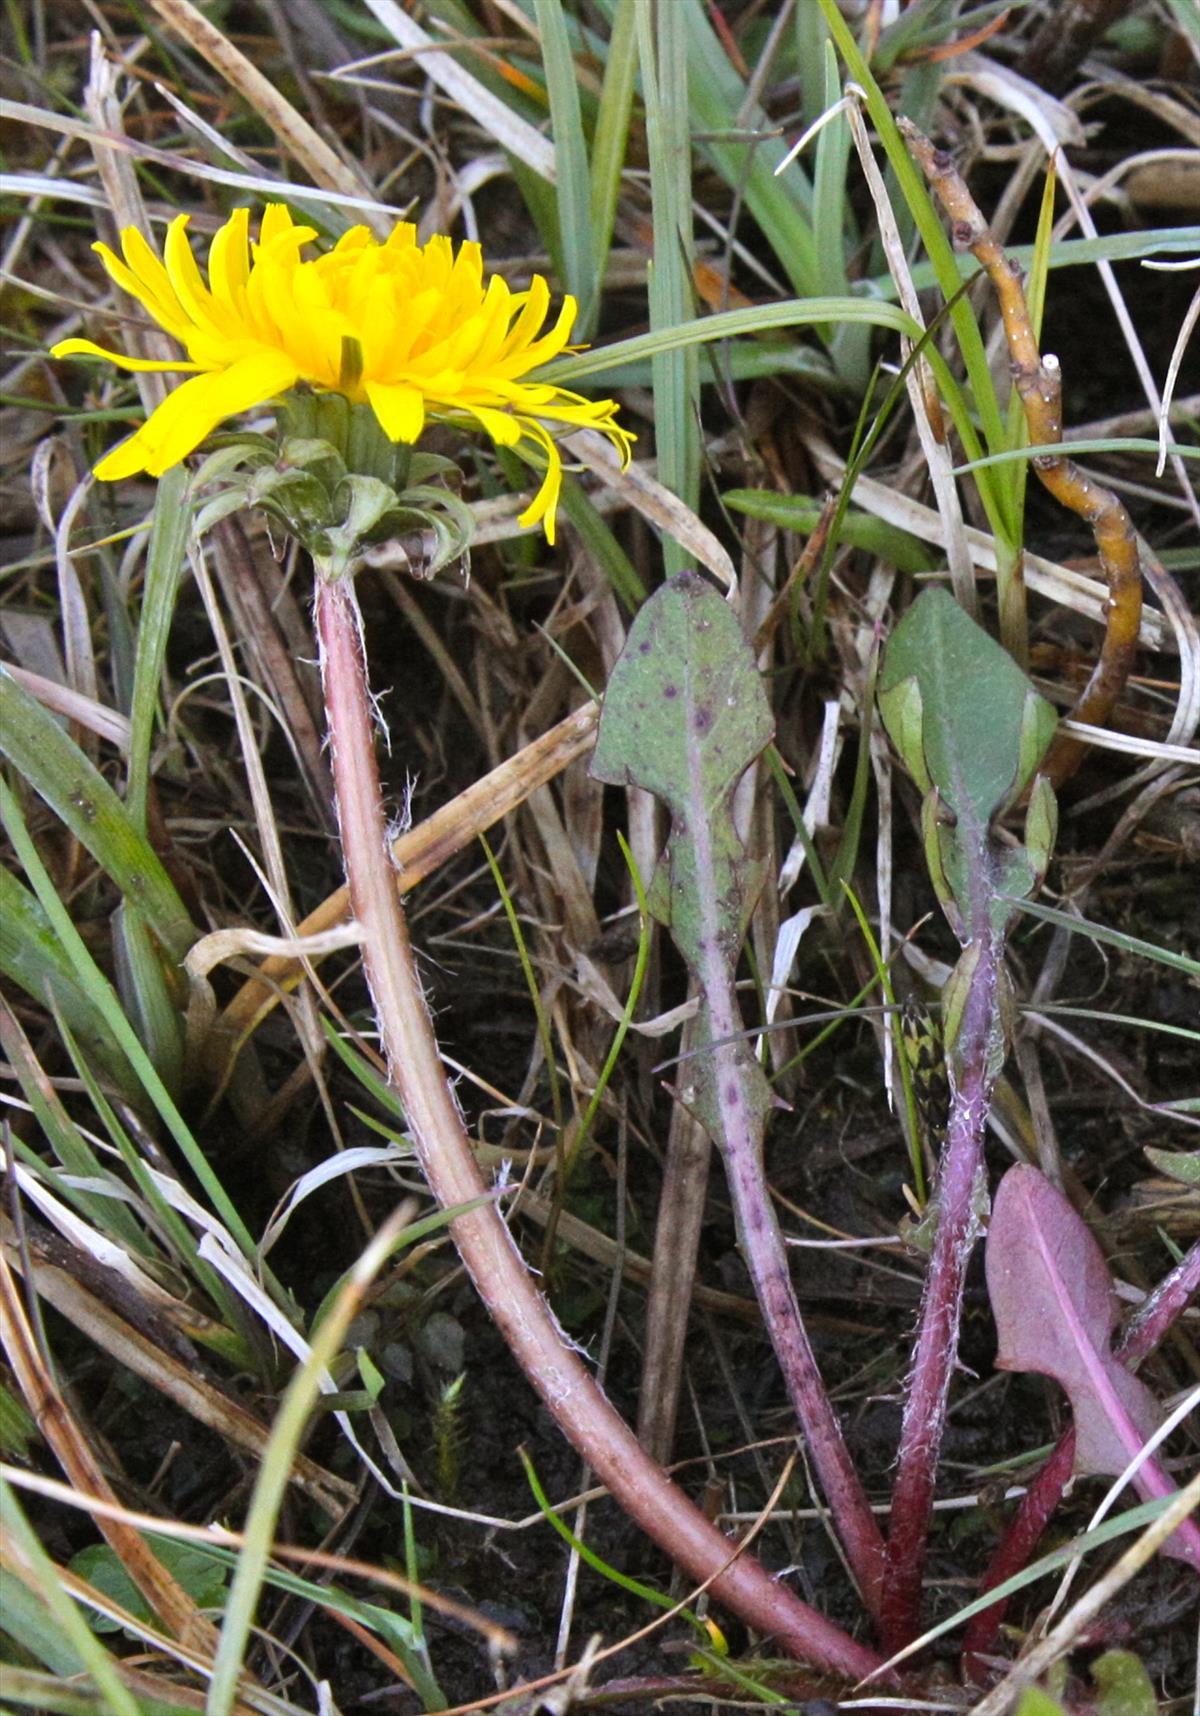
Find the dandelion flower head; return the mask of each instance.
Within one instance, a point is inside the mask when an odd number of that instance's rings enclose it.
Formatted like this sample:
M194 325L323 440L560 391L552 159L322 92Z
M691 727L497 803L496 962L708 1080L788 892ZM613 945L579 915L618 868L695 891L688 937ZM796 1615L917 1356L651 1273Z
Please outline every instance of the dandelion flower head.
M300 383L368 405L392 442L415 443L430 420L483 431L498 445L531 449L546 470L537 493L519 521L524 527L541 522L551 543L562 476L562 459L548 424L566 430L593 428L608 436L627 465L633 436L616 422L614 401L590 401L529 374L568 348L577 303L567 295L553 326L542 332L550 306L549 286L535 275L526 291L514 291L500 275L485 276L480 245L436 236L421 245L413 224L399 223L383 243L361 225L346 232L329 251L305 259L301 254L318 236L314 228L297 224L286 206L270 205L263 214L257 243L250 243L248 211L237 210L211 241L206 284L188 243L186 214L170 222L161 259L135 227L121 232L122 260L104 244L94 245L110 276L186 349L187 361L141 360L76 337L56 344L52 356L95 355L127 369L189 373L135 433L100 460L94 474L111 481L142 472L158 476L187 456L224 420L278 398Z

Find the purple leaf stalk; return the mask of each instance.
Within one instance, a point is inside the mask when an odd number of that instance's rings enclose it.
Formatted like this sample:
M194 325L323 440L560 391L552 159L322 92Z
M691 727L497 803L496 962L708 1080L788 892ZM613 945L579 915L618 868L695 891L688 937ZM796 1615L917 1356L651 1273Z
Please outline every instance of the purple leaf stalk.
M733 815L732 800L747 767L769 740L772 724L766 697L736 615L702 578L685 572L660 588L639 611L609 682L591 773L598 779L646 788L668 802L672 829L649 890L652 907L683 953L701 997L691 1072L677 1096L720 1145L737 1220L739 1242L836 1535L871 1616L880 1617L884 1577L884 1543L814 1358L791 1279L787 1251L775 1214L763 1163L764 1134L772 1098L765 1074L743 1040L735 973L752 891L753 870Z
M951 1063L951 1106L939 1177L937 1229L925 1284L915 1356L903 1415L897 1471L891 1506L883 1612L883 1644L888 1652L904 1648L917 1635L920 1599L938 1461L945 1424L949 1388L957 1357L959 1326L966 1268L977 1233L975 1186L983 1161L983 1143L992 1087L999 1072L991 1053L997 1027L1003 939L988 926L981 929ZM983 902L983 922L987 924L986 897Z

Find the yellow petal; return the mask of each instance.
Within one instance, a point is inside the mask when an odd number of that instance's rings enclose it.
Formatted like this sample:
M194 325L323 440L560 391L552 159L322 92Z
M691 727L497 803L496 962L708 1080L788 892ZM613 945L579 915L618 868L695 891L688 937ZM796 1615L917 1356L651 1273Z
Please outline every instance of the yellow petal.
M294 224L290 210L285 204L268 204L264 210L260 225L259 246L267 246L282 233L291 230Z
M145 470L147 455L146 445L143 440L144 429L120 444L94 466L94 476L101 481L117 481Z
M100 257L108 274L120 288L141 303L156 322L182 342L187 330L187 322L176 302L166 303L103 243L97 242L91 247Z
M167 272L176 295L192 323L204 329L226 334L230 333L229 319L216 304L202 278L181 220L175 220L168 227L164 249Z
M461 407L477 420L497 445L514 446L522 439L523 431L522 426L511 414L481 405L465 404Z
M556 538L556 514L562 480L562 461L556 444L540 425L529 421L524 426L524 437L536 441L541 447L547 459L547 467L542 483L531 504L518 518L518 524L527 528L542 522L548 545L553 546Z
M136 358L104 348L89 340L77 337L59 342L50 349L50 356L55 359L83 355L99 357L129 371L174 372L198 371L199 365L182 360L168 360L162 361Z
M389 252L405 252L410 251L416 246L417 231L416 226L409 222L398 222L382 247Z
M153 316L172 331L187 325L189 318L180 302L164 265L137 227L131 226L122 229L120 237L125 261L138 283L137 295ZM184 230L190 217L180 214L168 227L168 238L172 229Z
M347 230L337 241L331 254L360 251L375 244L371 230L365 225L358 225Z
M368 381L365 386L366 395L374 413L385 433L393 442L415 443L423 430L426 416L424 396L418 388Z
M249 210L239 207L213 237L208 254L208 272L210 287L215 297L239 313L244 315L246 282L249 270L248 228Z
M505 354L496 367L504 374L513 375L527 373L560 354L568 342L577 314L576 300L572 296L566 295L554 327L539 339L532 339L522 347L514 346L511 336L504 349ZM544 311L538 322L544 319Z
M549 307L550 298L549 287L543 277L534 275L527 292L514 296L514 306L521 305L520 311L508 334L501 355L503 359L524 351L539 332ZM568 298L563 305L571 304L573 309L573 300Z
M100 480L112 480L143 470L157 477L194 450L222 420L269 400L293 385L297 377L294 365L283 354L267 351L240 360L224 371L196 376L171 392L134 437L105 457L95 469Z

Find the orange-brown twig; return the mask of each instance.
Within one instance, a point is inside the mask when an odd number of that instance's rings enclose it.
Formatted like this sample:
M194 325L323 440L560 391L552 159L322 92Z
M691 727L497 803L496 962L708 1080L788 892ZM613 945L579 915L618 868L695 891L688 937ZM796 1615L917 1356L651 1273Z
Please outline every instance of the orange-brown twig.
M1023 406L1032 445L1055 445L1062 440L1062 374L1056 356L1040 354L1028 310L1020 271L992 235L950 155L934 147L912 122L901 118L899 128L952 223L952 237L957 247L969 249L990 277L1000 305L1017 393ZM1073 719L1097 725L1105 723L1125 685L1136 653L1142 608L1142 574L1135 533L1127 511L1114 493L1092 480L1065 454L1036 454L1031 461L1043 486L1091 527L1108 585L1105 634L1096 667L1070 713ZM1056 786L1078 768L1085 748L1080 740L1059 734L1042 767Z

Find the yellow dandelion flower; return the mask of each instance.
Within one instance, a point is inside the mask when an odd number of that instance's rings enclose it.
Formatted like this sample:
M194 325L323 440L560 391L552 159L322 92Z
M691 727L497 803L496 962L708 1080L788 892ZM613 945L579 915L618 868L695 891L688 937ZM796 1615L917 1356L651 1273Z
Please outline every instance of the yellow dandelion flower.
M419 245L414 225L400 222L382 244L364 226L351 229L327 252L305 260L301 254L318 233L295 222L287 206L271 205L264 211L257 243L250 243L248 211L239 209L211 240L206 284L187 240L188 215L170 222L161 260L135 227L121 232L122 261L105 244L94 245L112 279L187 350L187 362L139 360L79 338L56 344L52 356L92 355L129 369L188 372L192 377L173 390L136 433L107 454L94 469L99 479L114 480L140 472L158 476L194 450L224 420L279 397L300 383L368 405L392 442L415 443L429 420L483 430L497 445L532 448L545 461L545 476L520 524L542 524L551 543L562 476L562 458L548 426L597 429L611 440L627 465L634 436L618 424L613 400L593 402L529 375L567 348L577 303L567 295L554 325L544 332L551 292L541 275L517 293L498 274L485 279L481 246L437 236Z

